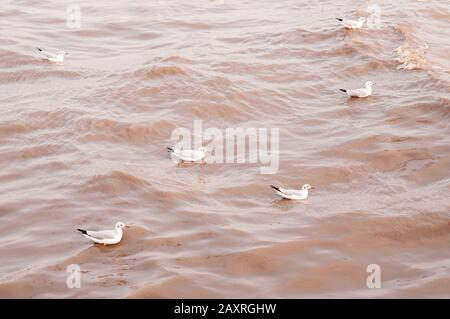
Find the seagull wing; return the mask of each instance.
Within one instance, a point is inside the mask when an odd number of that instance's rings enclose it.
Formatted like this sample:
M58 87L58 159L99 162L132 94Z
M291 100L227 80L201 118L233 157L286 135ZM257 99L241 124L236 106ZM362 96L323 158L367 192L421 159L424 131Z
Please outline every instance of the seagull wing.
M357 96L359 97L367 95L367 92L365 88L357 88L359 89L348 90L347 93L352 96Z
M297 190L291 189L280 188L280 192L288 196L303 196L303 192L301 190Z
M58 57L59 56L50 52L41 50L42 49L37 48L39 51L40 52L44 55L49 59L57 59Z
M348 25L351 27L357 27L358 25L358 21L351 20L347 20L346 23Z
M91 237L98 240L103 240L114 239L116 236L116 232L112 230L98 231L88 231L90 230L86 231L86 234Z
M181 156L187 158L191 158L193 156L193 152L195 151L191 150L177 150L177 152L176 153Z
M360 26L360 22L356 20L344 20L343 22L347 27L352 28L359 28Z
M193 160L197 160L202 157L203 154L201 152L194 150L175 150L174 154L178 156L180 158L184 160L190 161Z

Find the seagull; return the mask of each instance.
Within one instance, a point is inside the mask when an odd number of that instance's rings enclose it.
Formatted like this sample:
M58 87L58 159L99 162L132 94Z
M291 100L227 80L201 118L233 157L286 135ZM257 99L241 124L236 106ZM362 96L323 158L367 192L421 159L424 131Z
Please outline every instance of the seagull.
M91 240L96 243L106 245L116 244L120 242L122 238L123 233L122 229L125 227L130 228L122 222L117 222L115 226L114 230L91 231L90 230L78 229L83 235Z
M205 157L207 150L205 147L201 147L197 150L186 150L174 149L167 147L169 148L167 148L169 152L183 161L192 162L203 160Z
M287 199L298 200L303 200L307 198L309 193L308 190L310 189L314 189L314 187L312 187L308 184L304 184L300 190L291 189L287 189L270 185L273 189L275 189L278 194L283 197Z
M369 81L367 81L364 88L353 89L351 90L339 89L342 91L346 93L347 93L348 96L352 97L356 97L361 98L370 96L372 93L372 87L374 84L373 82Z
M339 18L335 18L340 21L341 21L344 26L349 29L358 29L362 28L364 23L366 19L363 17L361 17L357 20L350 20L344 19L346 20Z
M54 54L43 50L39 48L36 49L44 55L45 55L46 59L52 62L61 63L64 61L64 56L68 54L64 51L60 51L58 54Z

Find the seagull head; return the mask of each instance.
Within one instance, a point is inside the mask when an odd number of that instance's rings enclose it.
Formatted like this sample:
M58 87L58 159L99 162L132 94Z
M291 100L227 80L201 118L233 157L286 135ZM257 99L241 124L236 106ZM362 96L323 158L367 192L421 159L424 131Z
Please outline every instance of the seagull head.
M361 17L357 20L360 22L365 22L366 20L366 18L362 17Z
M207 151L207 149L206 148L202 146L203 147L201 147L197 150L200 152L206 153Z
M117 222L115 226L116 229L121 229L127 227L125 228L129 228L129 226L122 222Z
M371 81L367 81L365 84L366 87L370 87L374 85L375 84Z
M312 186L308 184L305 184L302 186L302 190L306 190L313 189L315 188L313 187Z
M60 51L59 54L59 55L64 56L68 54L64 51Z

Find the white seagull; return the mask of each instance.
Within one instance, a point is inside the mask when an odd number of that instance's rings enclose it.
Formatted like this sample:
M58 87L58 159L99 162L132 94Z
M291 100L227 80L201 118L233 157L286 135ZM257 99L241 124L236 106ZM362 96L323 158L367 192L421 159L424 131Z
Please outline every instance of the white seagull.
M373 82L369 81L367 81L364 88L359 88L350 90L340 89L342 91L346 93L347 93L348 96L352 97L356 97L360 98L367 97L371 95L372 95L372 87L374 84Z
M121 241L123 233L122 229L125 227L130 228L122 222L118 222L115 226L114 230L91 231L90 230L78 229L83 235L91 240L96 243L106 245L110 245L119 243Z
M363 17L361 17L357 20L352 20L337 18L336 19L340 21L346 28L351 29L358 29L362 28L364 23L366 19Z
M64 56L68 54L64 51L60 51L58 54L54 54L43 50L39 48L36 49L44 55L45 55L46 59L52 62L61 63L64 61Z
M205 158L207 150L205 147L201 147L197 150L190 150L174 149L167 147L168 151L175 156L183 161L192 162L203 160Z
M278 194L284 198L294 200L303 200L307 198L309 194L309 189L314 189L314 187L312 187L308 184L304 184L300 190L291 189L287 189L270 185L273 189L275 189Z

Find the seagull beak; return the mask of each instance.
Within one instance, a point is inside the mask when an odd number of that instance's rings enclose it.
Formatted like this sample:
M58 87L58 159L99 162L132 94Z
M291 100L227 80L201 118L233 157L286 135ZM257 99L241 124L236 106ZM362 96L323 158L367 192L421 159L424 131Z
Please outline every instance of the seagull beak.
M130 226L126 225L125 224L125 228L130 228Z
M312 186L311 185L311 189L316 189L316 187Z

